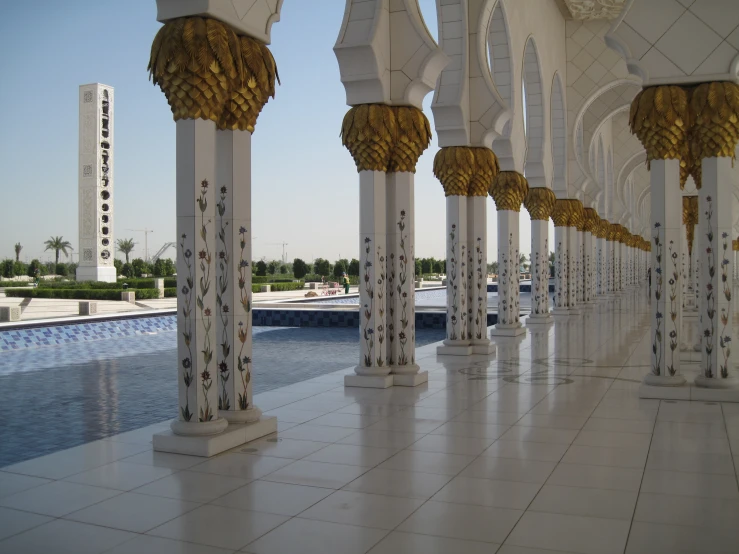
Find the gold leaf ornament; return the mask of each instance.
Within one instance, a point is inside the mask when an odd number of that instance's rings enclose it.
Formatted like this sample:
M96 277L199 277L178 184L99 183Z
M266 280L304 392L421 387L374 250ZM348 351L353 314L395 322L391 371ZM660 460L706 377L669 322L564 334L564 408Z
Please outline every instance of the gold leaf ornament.
M690 104L693 120L693 126L691 132L691 155L698 160L708 157L729 157L734 159L736 146L739 139L739 84L727 82L711 82L699 85L693 90Z
M475 157L471 148L467 147L453 147L443 147L436 153L433 164L433 172L436 177L441 183L444 189L446 197L453 196L466 196L470 183L475 172Z
M397 132L397 122L395 114L391 107L383 104L363 104L353 107L347 112L342 123L341 135L342 143L350 152L355 162L358 171L387 171L390 162L391 152Z
M584 217L585 221L584 230L594 235L599 225L600 218L599 217L596 210L593 208L584 208Z
M584 209L583 205L581 201L576 199L569 199L567 200L570 204L570 216L568 226L574 227L579 231L584 231Z
M639 92L632 102L630 112L629 121L631 132L637 136L646 150L648 162L655 159L680 159L683 152L688 130L688 98L685 90L677 86L657 86L646 88Z
M388 172L408 172L415 173L416 164L421 155L426 149L430 143L432 134L429 121L420 109L409 106L394 106L390 108L395 112L397 135L394 142L388 167Z
M479 196L486 197L492 183L500 172L499 162L493 151L488 148L482 147L470 147L474 158L474 167L475 171L469 183L467 194L469 196Z
M511 211L520 212L521 205L529 191L529 186L527 181L523 175L514 171L501 171L494 179L489 192L496 204L497 211Z
M557 199L554 204L553 210L551 216L555 227L568 227L571 214L571 205L567 199Z
M553 191L546 187L531 187L524 201L524 205L528 211L531 220L537 220L548 221L552 214L556 201L556 197Z

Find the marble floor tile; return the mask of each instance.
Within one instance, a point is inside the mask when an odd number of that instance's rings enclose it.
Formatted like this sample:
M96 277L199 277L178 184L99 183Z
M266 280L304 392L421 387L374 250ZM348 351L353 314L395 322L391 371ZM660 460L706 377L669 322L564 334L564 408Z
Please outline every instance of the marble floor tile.
M21 553L26 554L100 554L118 545L136 538L136 534L108 528L65 520L57 519L11 537L0 542L0 553L5 554Z
M65 478L65 481L106 488L128 491L171 474L173 470L166 468L118 461Z
M506 433L501 436L501 440L562 444L571 444L578 435L579 431L571 429L529 427L516 425L510 428Z
M53 520L51 517L14 510L7 508L0 508L0 541Z
M396 496L408 498L415 498L425 500L431 497L453 478L449 475L445 475L429 473L388 470L388 469L375 468L362 475L342 488L342 490L346 490L390 496Z
M311 519L391 530L396 527L423 504L423 500L393 496L386 496L346 490L341 490L334 493L314 505L300 514L300 518Z
M641 449L588 446L584 446L572 445L562 459L563 463L581 464L588 465L599 465L640 469L645 466L647 455L647 450Z
M458 539L402 532L392 532L372 549L368 554L447 554L451 553L458 554L490 554L492 544Z
M423 437L408 447L409 450L417 450L429 452L437 452L466 455L476 456L488 449L495 440L491 438L470 437L444 434L430 434Z
M209 502L231 491L246 485L250 481L241 478L223 475L198 472L182 471L168 476L138 488L132 492L194 502Z
M587 417L548 415L527 414L520 419L515 426L525 426L562 429L581 430L587 421Z
M59 481L55 481L5 497L0 500L0 506L47 516L59 517L118 495L121 491Z
M399 450L407 447L426 435L419 433L398 432L385 430L376 430L362 429L338 441L337 444L353 444L361 446L384 448L389 448Z
M286 517L258 512L249 512L213 505L207 505L198 508L151 530L147 534L187 542L192 542L227 549L238 550L290 519Z
M508 458L480 457L470 464L460 475L464 477L542 484L546 481L555 467L557 463L531 460L520 460Z
M685 553L736 554L736 546L739 542L739 529L735 526L731 529L721 529L690 526L671 525L665 524L634 521L632 525L625 554L652 554L664 552Z
M428 501L396 529L399 531L467 540L501 544L508 534L522 515L523 511L471 505L454 504Z
M524 441L508 441L500 439L491 445L482 455L484 456L508 458L552 462L559 462L567 451L569 447L569 444L543 443Z
M311 462L299 460L268 475L263 480L292 484L326 488L338 489L352 481L367 471L366 467L338 464L329 464L318 462Z
M39 486L51 482L49 479L34 477L0 471L0 498Z
M675 453L671 451L650 451L647 461L646 468L650 470L662 470L700 473L733 475L735 466L730 455L726 454L711 454L691 452L685 452Z
M145 535L139 535L139 536L105 552L105 554L231 554L232 550L218 548L204 545Z
M506 540L506 544L543 549L549 549L587 554L622 554L629 534L630 521L527 511L518 523Z
M645 471L641 489L641 493L656 493L714 498L739 499L739 492L736 477L729 475L675 472L671 471L658 471L649 469Z
M601 518L631 520L637 500L637 492L633 491L614 490L580 487L575 487L545 484L529 507L529 511L587 516Z
M371 468L381 463L392 456L396 453L396 449L381 448L355 445L349 444L332 444L302 459L307 461L353 465L361 466Z
M432 501L516 509L525 511L540 489L540 485L529 483L474 478L458 476L454 478L437 493L433 496Z
M558 485L570 487L580 487L599 488L609 490L619 490L637 492L640 488L644 470L628 468L561 463L554 470L547 481L548 485Z
M433 473L452 476L457 474L467 466L475 459L474 456L467 456L454 454L433 452L425 452L413 450L403 450L381 464L378 468L403 471L418 471L426 473Z
M300 554L364 554L374 545L378 543L388 532L384 530L298 518L293 518L247 546L241 551L251 554L285 554L294 552L298 544Z
M75 521L138 533L143 533L199 507L199 503L160 497L153 497L145 495L132 493L125 493L83 509L68 514L63 518Z
M639 497L634 517L634 521L693 526L708 528L716 527L729 529L734 528L739 520L739 498L698 498L669 494L657 494L642 492Z
M320 442L333 443L355 432L356 429L352 428L329 426L323 426L315 425L311 422L294 427L283 433L280 433L280 438L284 438Z
M331 443L300 440L271 436L271 437L260 439L249 444L235 451L249 454L296 460L309 455L331 444Z
M333 489L329 489L265 481L253 481L247 485L231 492L213 501L212 504L250 511L256 511L286 516L296 516L321 500L333 493Z

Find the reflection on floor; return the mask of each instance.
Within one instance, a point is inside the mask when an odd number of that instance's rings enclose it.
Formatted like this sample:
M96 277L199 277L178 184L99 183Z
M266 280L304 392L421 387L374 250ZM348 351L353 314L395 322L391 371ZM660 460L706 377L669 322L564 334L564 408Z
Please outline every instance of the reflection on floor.
M342 370L258 395L257 405L280 419L280 433L209 460L151 452L150 437L160 424L4 468L0 478L0 553L73 552L127 554L157 553L346 554L487 554L736 553L739 549L739 492L736 472L739 449L739 404L640 400L636 391L650 364L649 317L644 290L596 304L583 314L528 333L523 339L497 339L498 353L494 358L439 359L432 345L418 350L421 366L430 372L429 384L413 389L344 389Z

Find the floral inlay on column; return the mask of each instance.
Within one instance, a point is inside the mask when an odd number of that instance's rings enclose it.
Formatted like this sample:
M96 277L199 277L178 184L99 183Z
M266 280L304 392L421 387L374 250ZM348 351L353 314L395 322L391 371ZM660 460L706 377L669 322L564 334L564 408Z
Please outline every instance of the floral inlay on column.
M226 209L227 188L223 185L220 190L220 197L216 207L220 223L218 234L218 239L221 249L218 255L219 272L216 299L217 312L222 322L222 331L220 349L221 356L218 364L221 387L221 393L218 399L218 410L229 410L231 406L227 388L227 384L230 378L231 370L228 364L228 359L231 350L230 339L230 333L228 328L229 306L224 302L224 298L229 288L230 271L229 273L230 259L227 237L228 222L223 219Z
M180 253L188 270L188 274L185 278L185 283L180 290L183 299L182 306L182 312L184 324L183 337L189 355L180 362L183 370L183 380L186 388L185 401L185 406L180 407L182 417L184 421L190 422L193 415L190 410L189 405L189 389L193 381L192 364L193 357L192 354L192 304L194 293L194 282L192 268L192 251L186 247L186 243L187 235L182 233L179 245Z
M483 319L483 302L487 302L486 270L483 266L482 238L477 236L475 249L476 257L477 289L477 311L475 317L475 339L483 339L483 330L487 324Z
M366 297L371 301L364 305L363 309L364 322L362 335L366 345L366 352L364 358L364 363L366 367L371 367L372 363L374 347L374 330L371 326L373 312L374 284L371 279L371 269L372 265L371 256L372 251L371 240L368 236L364 240L365 246L364 285Z
M407 311L408 309L408 294L403 290L408 278L408 268L409 258L406 249L406 241L409 237L405 233L406 229L405 220L406 214L403 209L400 213L400 218L397 224L400 235L400 240L399 244L400 248L398 263L399 270L398 277L398 282L396 290L401 308L401 313L400 317L401 327L398 331L398 337L400 349L399 356L397 363L400 366L408 365L409 361L406 354L405 349L408 342L408 333L409 319ZM388 288L391 289L391 283L388 279Z
M211 277L210 277L212 258L207 239L207 225L212 222L209 218L206 222L207 200L205 196L209 183L204 179L201 183L201 194L197 201L201 214L201 222L200 235L205 247L199 253L201 276L199 283L199 294L196 299L196 303L201 315L199 324L203 326L205 339L202 353L204 365L200 376L204 399L204 405L200 408L199 421L209 421L213 419L213 414L208 397L208 392L212 385L212 380L210 375L209 366L213 356L212 346L210 340L210 330L212 326L211 318L212 314L210 306L205 306L204 301L211 285Z
M663 354L663 349L662 324L663 316L659 309L659 302L662 296L663 279L662 274L662 254L663 246L660 238L659 231L661 224L657 221L654 225L655 229L655 234L653 240L655 247L655 254L656 266L654 270L655 277L654 282L654 292L656 316L656 327L652 346L652 350L654 358L652 373L658 376L661 374L661 365Z
M674 241L670 241L668 248L669 253L672 264L672 273L668 283L670 287L670 318L672 325L672 329L669 333L670 341L671 360L669 365L667 365L667 369L670 375L675 375L677 370L674 366L674 359L675 351L678 346L678 293L679 283L678 254L674 250Z
M456 327L459 311L458 294L457 273L456 244L455 240L456 236L456 224L452 224L449 234L451 247L450 250L451 254L448 274L449 284L452 291L452 301L450 305L451 313L448 313L448 320L451 324L449 335L449 340L457 340ZM465 338L462 335L462 340Z
M251 320L250 316L252 308L251 297L252 291L247 286L247 272L250 271L249 261L244 259L244 255L246 247L246 239L247 229L242 226L239 230L240 242L239 281L240 300L245 314L245 321L239 321L238 326L238 339L241 345L237 359L237 367L241 380L243 389L243 393L239 393L239 406L241 410L245 410L249 408L248 395L248 388L251 378L250 363L251 365L251 358L244 355L244 350L249 332L249 324Z

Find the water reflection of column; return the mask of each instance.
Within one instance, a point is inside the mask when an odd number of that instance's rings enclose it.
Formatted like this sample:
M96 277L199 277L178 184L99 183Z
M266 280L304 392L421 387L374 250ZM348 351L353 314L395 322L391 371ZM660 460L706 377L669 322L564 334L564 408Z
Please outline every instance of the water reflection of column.
M569 227L570 205L566 199L558 199L555 203L552 214L555 228L555 242L554 246L555 258L555 290L553 315L568 315L570 306L570 295L569 291L570 275Z
M529 213L531 220L531 273L532 277L531 290L531 312L527 320L527 324L547 323L551 320L549 309L549 255L548 224L555 202L556 198L551 189L543 187L530 188L524 203Z
M519 245L520 237L519 220L520 208L529 190L528 183L522 174L512 171L503 171L498 174L491 185L490 193L496 202L498 233L498 265L499 269L498 290L498 321L490 336L517 336L526 332L520 321L520 279L519 267L520 249Z

